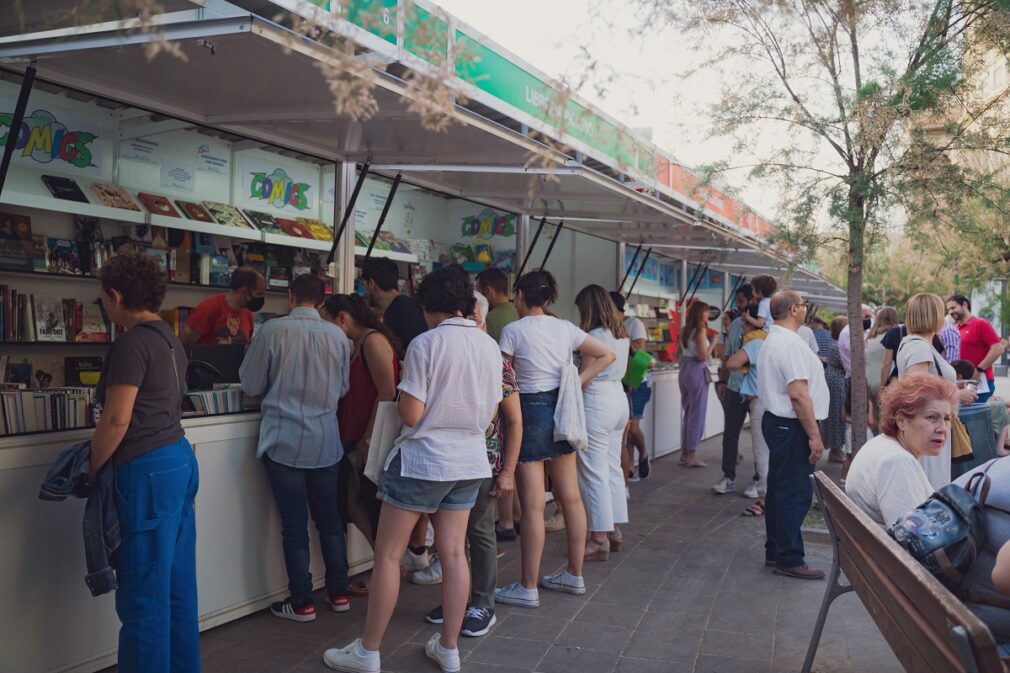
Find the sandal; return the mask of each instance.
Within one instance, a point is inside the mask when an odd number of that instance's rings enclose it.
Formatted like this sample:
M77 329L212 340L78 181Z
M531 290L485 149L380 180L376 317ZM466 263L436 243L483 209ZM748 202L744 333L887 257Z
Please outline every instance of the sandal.
M762 500L758 500L743 511L741 516L756 517L764 516L765 510L764 502Z
M355 582L348 585L347 594L354 597L367 598L369 593L367 585L363 582Z

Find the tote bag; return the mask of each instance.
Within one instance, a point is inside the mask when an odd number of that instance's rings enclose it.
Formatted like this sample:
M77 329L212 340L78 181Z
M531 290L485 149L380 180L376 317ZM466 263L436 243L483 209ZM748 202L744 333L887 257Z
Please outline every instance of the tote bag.
M374 424L371 436L368 457L364 470L365 476L377 485L385 468L395 441L402 431L403 424L399 414L397 401L380 401L377 406Z
M588 444L588 437L582 388L578 370L569 354L569 359L562 369L558 400L554 415L554 426L553 437L554 441L566 441L578 450L586 448Z

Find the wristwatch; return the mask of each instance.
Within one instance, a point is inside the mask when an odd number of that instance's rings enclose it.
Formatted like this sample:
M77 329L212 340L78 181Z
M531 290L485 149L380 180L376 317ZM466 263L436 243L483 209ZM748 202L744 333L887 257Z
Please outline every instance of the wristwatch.
M977 373L984 374L986 373L986 370L985 370L980 367L977 367L975 369Z

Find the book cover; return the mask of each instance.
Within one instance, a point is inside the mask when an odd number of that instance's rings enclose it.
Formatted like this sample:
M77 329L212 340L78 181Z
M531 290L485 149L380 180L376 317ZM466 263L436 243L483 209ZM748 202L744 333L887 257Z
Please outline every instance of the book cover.
M196 233L195 235L193 251L198 254L217 254L217 248L212 234L202 233Z
M167 250L149 247L142 250L147 254L157 260L163 273L167 275L169 271L168 252Z
M210 262L209 285L219 287L228 287L230 284L232 270L227 256L219 255L210 255Z
M64 378L67 386L96 386L99 380L103 364L102 356L80 357L69 357L64 357Z
M96 341L110 341L110 333L100 306L96 303L90 303L81 305L81 327L76 336L76 340L85 342Z
M34 267L34 247L32 243L32 235L30 218L26 216L7 213L0 213L0 269L23 271L32 271Z
M355 246L358 247L367 248L370 242L370 235L368 235L363 231L355 231Z
M47 236L39 234L32 234L33 256L33 271L44 273L49 271L48 261L49 253Z
M167 250L169 246L167 228L160 226L153 225L149 227L151 238L151 247L162 250Z
M269 275L267 280L268 284L268 288L279 289L286 289L290 286L291 271L291 267L285 266L271 266L269 270Z
M209 201L204 201L203 205L217 223L224 225L248 229L254 228L249 223L242 215L238 209L231 205L219 202Z
M169 252L169 277L170 281L178 283L191 283L191 253L187 250L179 248L172 248Z
M123 187L100 181L96 181L91 184L90 188L97 198L99 204L104 206L135 211L139 211L140 209L129 194Z
M35 322L36 339L39 341L62 342L67 340L63 305L61 297L41 295L32 295L33 307Z
M41 178L49 191L56 198L84 203L90 203L88 199L84 193L73 179L60 176L42 175Z
M324 223L317 219L299 217L295 219L306 227L316 240L329 241L333 241L333 230Z
M302 223L292 219L284 218L276 218L276 222L283 230L285 234L295 237L309 239L314 239L314 237L309 229Z
M31 362L24 362L20 363L8 363L5 375L5 381L16 384L23 384L27 387L32 386L33 368Z
M395 237L392 232L384 231L380 231L379 238L386 243L389 250L396 252L410 254L410 249L406 244Z
M82 275L81 259L76 241L49 237L48 241L49 257L49 266L50 272L71 275Z
M271 214L259 211L251 210L246 209L242 211L246 217L255 227L264 232L275 234L283 234L284 232L277 224L275 219Z
M215 221L204 207L200 203L182 200L176 200L176 203L188 219L205 222L212 223Z
M148 211L152 214L179 218L180 214L166 196L140 192L138 197Z
M32 358L33 372L33 380L36 388L41 389L46 389L63 387L65 383L64 358L59 355L45 355Z

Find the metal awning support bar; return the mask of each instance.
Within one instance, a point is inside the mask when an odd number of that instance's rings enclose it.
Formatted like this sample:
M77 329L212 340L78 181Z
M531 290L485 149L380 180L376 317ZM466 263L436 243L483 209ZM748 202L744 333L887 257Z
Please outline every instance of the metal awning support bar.
M701 269L690 295L686 301L691 301L695 296L697 291L704 280L705 275L708 271L710 265L706 263Z
M360 172L354 188L344 211L339 227L334 235L333 244L327 259L327 265L332 263L340 240L345 230L351 214L354 212L355 205L364 181L369 171L369 164L367 161ZM335 174L339 173L339 168Z
M544 268L552 251L564 228L564 221L562 220L558 225L555 234L550 243L541 264L540 268L541 272Z
M694 287L697 276L702 267L698 266L692 271L689 281L683 289L678 300L678 305L682 305L690 290Z
M520 278L531 256L537 242L546 223L546 219L544 216L540 221L537 229L520 266L519 270L516 275L516 279Z
M36 63L33 59L26 69L23 77L17 102L11 122L8 127L8 132L2 159L0 163L0 196L2 194L11 161L16 147L28 102L33 87L36 71Z
M640 244L637 248L633 257L630 264L627 269L618 288L617 292L621 293L626 282L642 250L643 246Z
M651 246L646 252L641 265L636 273L635 277L629 290L627 296L626 294L626 299L630 298L633 292L634 288L638 281L652 252Z
M726 301L723 306L723 313L726 312L730 304L735 298L737 291L743 286L746 281L744 276L741 275L733 285L732 289L728 296Z
M397 173L391 186L390 191L385 203L375 230L371 239L365 255L365 259L369 258L373 250L375 243L388 214L390 208L395 195L402 178L401 174Z

